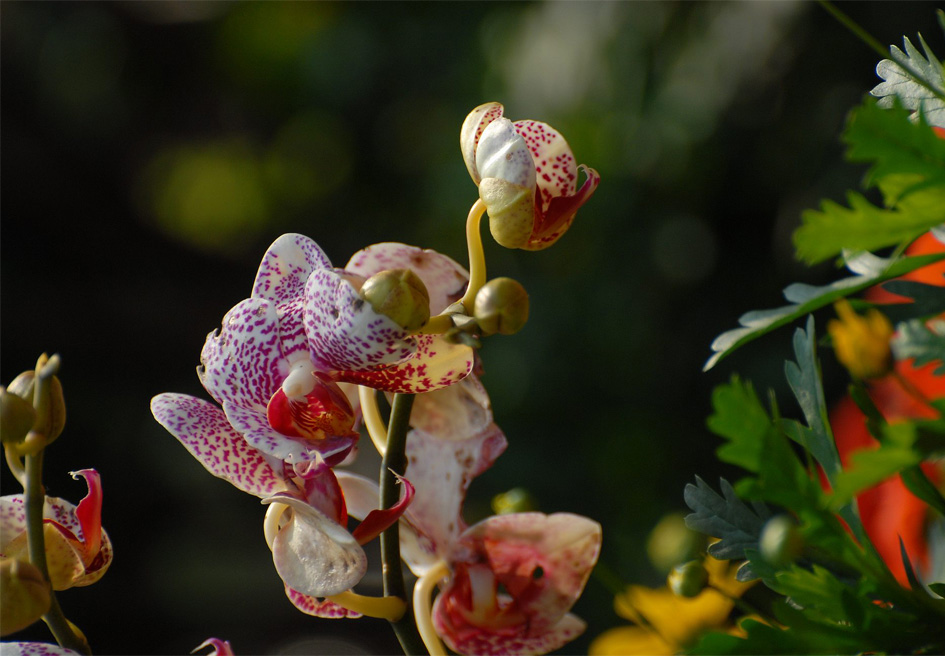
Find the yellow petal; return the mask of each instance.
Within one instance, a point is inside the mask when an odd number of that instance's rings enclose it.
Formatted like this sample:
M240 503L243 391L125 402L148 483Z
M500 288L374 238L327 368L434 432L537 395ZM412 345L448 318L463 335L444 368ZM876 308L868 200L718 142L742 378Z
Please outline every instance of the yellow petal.
M638 626L612 628L599 636L591 643L589 650L590 656L628 656L633 654L658 655L668 655L676 653L680 649L668 643L653 632Z

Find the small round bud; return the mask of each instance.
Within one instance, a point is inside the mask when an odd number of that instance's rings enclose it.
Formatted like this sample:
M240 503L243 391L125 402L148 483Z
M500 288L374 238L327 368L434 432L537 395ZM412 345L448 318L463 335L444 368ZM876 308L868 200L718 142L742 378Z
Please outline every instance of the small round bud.
M49 609L51 600L49 586L38 569L30 563L12 558L5 558L0 563L0 636L6 636L29 626L41 618Z
M36 413L36 421L32 427L45 437L45 444L50 444L60 435L64 427L66 418L66 412L63 392L61 384L57 376L51 374L45 382L46 395L41 399L35 399L35 385L44 383L36 380L35 372L31 370L22 373L7 385L7 392L18 396L34 406Z
M675 566L668 576L667 583L672 592L678 596L689 598L695 597L704 590L709 581L708 572L700 560L692 560L685 563Z
M36 416L32 404L16 394L9 392L5 387L0 387L0 442L13 444L22 442L35 423Z
M507 514L533 511L537 509L537 505L533 497L525 488L518 487L497 495L493 498L491 503L493 511L497 514Z
M527 321L529 310L529 301L527 292L519 282L510 278L501 277L488 281L476 294L474 305L474 315L483 333L487 335L497 333L510 335L519 331Z
M768 520L762 530L760 540L760 550L763 557L774 566L783 567L793 563L802 553L804 544L803 539L793 519L786 515L778 515Z
M686 527L683 513L672 513L664 516L651 531L646 544L647 553L652 564L661 573L669 572L673 567L697 556L705 547L705 537L701 534Z
M410 269L393 269L383 271L367 279L360 290L360 296L372 306L376 312L387 316L406 330L416 331L430 319L429 295L423 281Z

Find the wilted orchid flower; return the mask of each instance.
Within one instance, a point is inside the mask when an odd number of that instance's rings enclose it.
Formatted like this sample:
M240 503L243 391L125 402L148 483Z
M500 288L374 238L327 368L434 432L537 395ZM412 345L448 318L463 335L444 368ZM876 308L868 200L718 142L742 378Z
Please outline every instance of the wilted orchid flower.
M410 500L412 489L406 482L404 499L392 509L370 512L377 495L369 500L358 498L363 487L352 483L350 491L344 491L331 467L323 461L307 469L304 477L297 476L295 468L252 447L232 425L222 411L210 402L183 394L161 394L151 401L153 415L212 474L229 482L242 491L255 495L278 511L267 516L266 530L277 571L285 583L287 596L303 612L322 617L356 616L361 614L324 597L334 597L350 589L363 577L367 562L362 546L398 518ZM352 502L359 508L369 507L361 516L364 520L352 533L347 530L347 504ZM346 479L357 478L349 474Z
M60 590L92 584L101 578L110 565L113 553L111 542L101 525L102 491L100 476L94 469L84 469L72 473L73 478L84 477L90 491L76 506L60 498L47 497L43 508L45 545L49 576L53 590ZM0 497L0 557L28 560L27 527L23 494Z
M505 247L539 251L552 245L570 226L578 209L591 197L601 178L595 170L583 165L578 167L566 141L556 130L544 123L528 120L512 122L503 116L503 106L495 101L478 106L467 116L461 130L461 147L467 168L479 191L490 217L490 229L497 242ZM587 177L583 185L577 190L577 175L579 167Z

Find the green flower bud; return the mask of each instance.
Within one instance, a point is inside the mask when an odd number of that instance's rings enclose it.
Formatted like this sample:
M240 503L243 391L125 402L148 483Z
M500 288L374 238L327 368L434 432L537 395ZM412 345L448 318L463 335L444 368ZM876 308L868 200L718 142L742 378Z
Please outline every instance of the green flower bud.
M527 321L529 310L528 294L520 283L510 278L500 277L488 282L477 292L474 303L474 315L483 333L487 335L497 333L510 335L519 331Z
M32 428L45 436L45 445L50 444L60 435L64 427L66 418L66 411L62 386L57 376L51 375L45 382L46 393L42 399L35 399L34 387L37 383L34 370L30 370L18 375L8 386L6 391L18 396L34 406L36 414L36 420Z
M32 404L16 394L10 392L0 385L0 440L4 443L21 443L35 423L36 416Z
M664 516L651 531L646 544L647 553L652 564L661 573L669 572L673 567L697 556L705 547L705 537L701 534L686 527L683 513L672 513Z
M774 566L784 567L794 562L802 554L804 545L803 539L793 519L786 515L778 515L768 520L762 530L760 540L760 550L763 557Z
M497 243L507 248L522 248L526 246L534 228L535 218L535 189L515 184L501 178L484 178L479 185L480 198L486 206L489 217L490 231Z
M6 636L29 626L41 618L49 609L51 600L49 586L38 569L30 563L10 558L0 560L0 636Z
M410 269L391 269L376 274L367 279L360 290L360 296L372 306L376 312L386 315L406 330L416 331L430 319L429 295L423 281Z
M678 596L689 598L695 597L703 591L708 583L708 572L700 560L692 560L685 563L675 566L668 576L667 583L672 592Z
M491 503L493 511L497 514L507 514L533 511L537 509L537 505L531 494L524 488L518 487L494 496Z

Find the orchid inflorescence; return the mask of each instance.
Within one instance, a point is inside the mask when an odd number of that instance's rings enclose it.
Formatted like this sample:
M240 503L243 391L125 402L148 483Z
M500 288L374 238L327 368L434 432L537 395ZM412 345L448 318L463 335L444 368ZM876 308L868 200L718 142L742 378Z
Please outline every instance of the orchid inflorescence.
M583 167L587 181L577 190L577 166L565 139L551 127L535 121L510 122L497 102L473 109L460 132L463 156L480 193L467 218L470 272L444 254L401 243L376 243L355 253L343 268L336 268L315 242L299 233L280 236L264 254L249 297L235 305L204 343L197 375L213 401L167 392L152 399L152 414L209 471L265 503L264 534L289 599L302 613L325 618L378 616L400 625L412 613L422 642L431 653L445 653L442 642L458 653L546 653L581 634L585 623L568 612L584 587L600 550L601 528L596 522L573 514L526 512L494 516L468 527L462 515L465 494L473 478L488 469L507 446L506 437L494 422L476 348L486 335L516 332L527 320L528 298L520 283L506 278L487 280L479 224L487 211L493 235L505 246L532 250L548 247L563 234L600 179L594 170ZM379 598L353 591L369 567L363 546L385 532L394 539L384 553L385 571L406 564L418 579L411 599L394 584ZM384 460L379 483L345 469L356 456L362 424ZM391 415L385 422L376 393L393 395Z

